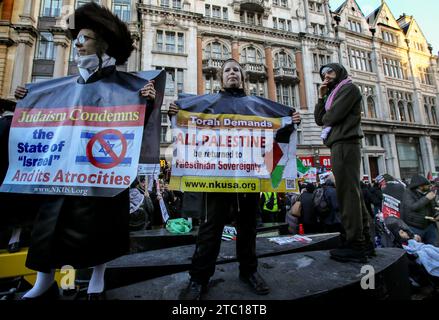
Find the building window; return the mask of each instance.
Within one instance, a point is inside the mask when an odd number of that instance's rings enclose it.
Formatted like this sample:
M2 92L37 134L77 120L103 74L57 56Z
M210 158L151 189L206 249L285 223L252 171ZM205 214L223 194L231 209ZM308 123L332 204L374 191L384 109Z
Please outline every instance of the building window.
M410 178L416 174L424 174L423 171L424 171L422 158L421 154L420 149L419 139L414 137L408 137L396 136L396 142L398 157L400 169L401 178Z
M435 171L438 172L439 172L439 140L436 136L436 138L431 138L433 152L433 156L435 167Z
M313 12L322 13L323 11L323 7L322 3L313 1L308 1L308 6L310 11Z
M77 0L76 3L76 8L77 8L85 4L90 2L94 2L100 4L100 0Z
M211 11L210 6L211 5L207 4L205 6L205 15L206 17L210 17L211 15Z
M296 102L295 87L293 86L284 84L276 83L276 88L277 102L285 105L291 107L296 107Z
M415 119L413 107L412 103L407 103L407 108L409 120L409 122L415 122Z
M331 62L331 56L324 54L317 53L313 53L313 61L314 71L319 72L321 67Z
M166 78L165 95L171 96L175 96L178 94L183 93L184 89L184 73L183 69L156 67L157 70L160 70L165 69L166 73Z
M433 97L425 96L423 97L424 103L424 110L427 123L430 124L439 125L438 120L437 113L436 109L437 109L436 103L436 99Z
M279 52L274 55L274 67L277 68L294 68L294 64L291 55L290 55L285 52Z
M221 7L217 6L212 6L212 17L214 18L221 19Z
M32 81L30 81L34 83L39 82L46 81L52 79L52 77L48 76L32 76Z
M383 57L384 72L386 76L394 78L402 79L406 79L407 78L406 74L407 74L405 65L403 66L401 62L401 61L394 59Z
M366 146L378 146L377 134L365 134L365 142Z
M400 121L401 121L405 122L406 120L406 114L404 105L401 100L400 102L399 100L398 105L399 117Z
M275 17L273 17L273 27L274 29L278 29L278 27L277 18Z
M395 33L388 31L382 31L382 37L384 41L390 43L394 44L398 44L398 37Z
M391 120L395 120L395 121L397 120L397 116L395 104L393 100L392 100L390 101L389 102L390 110L390 114Z
M414 122L415 121L413 109L413 99L411 93L403 92L395 90L388 90L389 103L390 109L391 120L404 121Z
M373 72L372 66L372 62L371 53L363 50L360 50L352 48L348 48L349 56L350 67L353 69L370 72Z
M223 7L223 18L224 20L228 20L228 9L227 7Z
M161 0L160 2L160 6L168 8L171 8L171 4L172 4L172 8L177 9L182 9L181 0Z
M209 94L218 93L221 89L220 81L214 76L207 76L204 81L205 81L205 94Z
M162 126L161 129L160 142L163 143L170 143L170 139L168 137L168 130L169 130L168 126Z
M61 12L62 0L44 0L42 5L41 16L48 17L56 17L60 16Z
M38 41L36 53L35 59L53 60L54 58L54 50L53 35L49 32L41 32Z
M129 22L130 21L131 11L131 0L114 0L113 3L113 11L121 20L125 22Z
M431 124L431 120L429 112L429 109L427 105L424 105L424 110L427 124Z
M182 0L174 0L172 1L173 5L173 8L176 9L180 9L182 8L181 1Z
M168 115L165 113L161 113L161 124L163 125L167 125L168 123Z
M431 111L432 119L434 125L438 125L438 120L437 116L436 109L435 107L431 107Z
M219 42L215 41L207 44L204 50L204 59L215 59L226 60L230 58L230 53L227 47Z
M262 18L261 14L256 14L252 12L242 11L240 13L240 22L244 24L250 24L254 26L262 26Z
M429 85L433 85L432 75L431 70L429 67L418 67L418 70L420 78L421 83Z
M354 32L361 33L362 31L361 24L360 22L349 19L348 22L348 29Z
M265 97L265 83L261 81L259 82L255 82L251 81L248 84L249 95L256 96Z
M241 61L239 62L246 63L250 63L263 64L263 56L261 51L260 50L253 47L248 47L241 50Z
M363 115L368 118L377 118L376 109L375 99L376 99L374 87L369 85L359 84L358 83L358 87L363 96L362 103L362 107Z
M375 101L370 95L367 99L367 117L370 118L374 118L378 117L376 115Z
M183 33L167 31L165 32L161 30L157 30L156 41L156 51L162 51L170 53L184 53L184 35Z
M280 0L280 4L282 8L283 7L287 8L288 6L288 1L286 0Z

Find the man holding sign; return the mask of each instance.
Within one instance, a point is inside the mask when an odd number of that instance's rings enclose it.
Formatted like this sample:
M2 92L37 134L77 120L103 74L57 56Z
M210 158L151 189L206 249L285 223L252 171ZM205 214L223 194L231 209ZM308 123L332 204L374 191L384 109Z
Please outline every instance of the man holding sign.
M103 298L105 263L126 253L129 247L128 221L129 217L129 186L136 177L144 127L157 105L161 105L160 99L155 100L157 84L163 90L163 74L149 74L157 83L136 75L117 71L116 65L125 64L133 49L133 41L126 25L109 10L94 3L88 3L76 10L69 30L78 53L77 60L80 76L67 77L27 86L16 90L16 96L23 99L17 106L11 131L10 148L17 149L17 158L11 158L9 170L1 191L41 194L46 195L37 217L26 262L27 267L38 271L35 286L24 295L23 299L37 299L56 298L58 290L54 277L54 269L69 265L76 269L94 267L88 290L88 299L99 299Z
M240 267L240 279L249 285L259 295L269 294L269 288L257 270L256 245L256 214L258 210L259 191L273 191L282 192L296 187L295 133L293 123L300 123L300 115L287 107L259 97L250 97L246 95L244 85L244 71L237 61L230 59L224 62L219 75L223 91L215 95L207 95L182 99L175 104L171 104L169 113L173 118L174 155L172 169L171 188L189 192L203 192L203 202L204 220L200 226L190 272L191 280L186 290L182 292L181 299L200 299L202 292L206 292L210 277L214 274L216 261L220 248L222 234L225 222L231 210L231 204L237 208L237 254Z

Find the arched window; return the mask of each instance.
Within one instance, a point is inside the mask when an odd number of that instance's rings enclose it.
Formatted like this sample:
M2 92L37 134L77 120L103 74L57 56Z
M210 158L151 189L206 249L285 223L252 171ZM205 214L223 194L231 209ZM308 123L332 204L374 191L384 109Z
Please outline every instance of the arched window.
M427 105L424 105L425 116L427 124L431 124L431 119L429 113L429 109Z
M391 120L397 120L397 116L395 104L393 100L390 100L389 102L390 110L390 114Z
M243 48L241 52L241 63L252 63L263 64L263 57L262 52L258 49L254 47L250 46L250 47Z
M413 107L411 103L408 103L407 106L409 121L411 122L415 122L414 112Z
M278 52L280 53L276 53L274 59L274 67L277 68L285 67L288 68L293 68L294 66L293 60L291 56L285 52Z
M376 112L374 99L370 96L367 99L367 117L372 118L376 118Z
M400 121L406 121L406 117L404 105L401 101L399 102L398 103L398 108L400 119Z
M432 107L431 108L431 112L432 120L434 125L438 125L438 123L437 114L434 106Z
M204 58L207 59L215 59L226 60L230 58L230 53L227 47L223 44L217 41L210 43L206 45L204 52L205 53Z

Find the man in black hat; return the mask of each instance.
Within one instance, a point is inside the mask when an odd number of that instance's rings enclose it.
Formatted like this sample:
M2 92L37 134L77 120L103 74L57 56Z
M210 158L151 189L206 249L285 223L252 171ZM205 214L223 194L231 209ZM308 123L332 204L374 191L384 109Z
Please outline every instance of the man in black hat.
M38 271L36 283L32 289L24 295L23 299L39 299L56 298L59 293L54 277L54 270L65 265L70 265L77 269L93 267L93 272L88 289L88 298L92 300L103 299L105 263L127 253L129 249L129 193L127 189L117 195L109 198L98 197L46 196L42 205L39 209L26 262L26 267ZM124 64L134 48L132 38L126 24L106 8L94 3L88 3L75 10L73 29L69 29L78 53L76 59L80 73L77 82L85 86L101 80L110 81L117 75L116 65ZM148 99L150 103L155 97L154 83L150 82L140 89L140 94ZM19 87L16 91L16 98L22 98L28 93L25 88ZM95 92L97 100L102 92Z
M367 262L367 256L374 255L374 247L370 239L369 228L369 216L361 194L360 183L361 141L363 134L360 126L361 120L361 104L362 96L357 86L352 83L345 68L341 64L332 63L321 67L320 74L323 81L319 89L319 95L314 114L317 125L324 126L321 136L325 145L331 149L331 159L333 172L335 177L337 198L338 198L343 225L346 232L346 242L341 248L330 250L331 258L340 261Z
M438 232L436 222L439 221L439 214L435 210L436 204L434 200L436 196L436 191L430 191L431 186L429 181L424 177L420 175L416 175L412 177L411 181L403 195L401 215L403 220L412 230L416 234L420 236L425 244L430 244L435 246L439 246L438 239Z

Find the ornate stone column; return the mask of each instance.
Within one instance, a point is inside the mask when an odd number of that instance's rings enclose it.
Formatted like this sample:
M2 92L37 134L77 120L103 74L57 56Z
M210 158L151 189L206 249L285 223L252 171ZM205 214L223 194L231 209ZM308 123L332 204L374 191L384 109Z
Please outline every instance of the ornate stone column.
M308 110L308 106L307 102L306 93L304 72L303 59L302 51L298 49L295 53L296 66L296 70L299 80L299 95L300 109L303 110Z
M202 35L197 35L197 94L200 95L204 94L204 89L205 91L203 78L202 61L203 57L202 50Z
M70 41L67 36L63 30L52 30L55 51L55 55L54 72L53 77L61 77L66 75L68 66L67 63L67 58L69 54L68 50Z
M273 61L272 54L272 49L270 44L266 44L265 49L265 59L267 70L268 95L268 98L271 100L276 101L276 87L274 79Z

